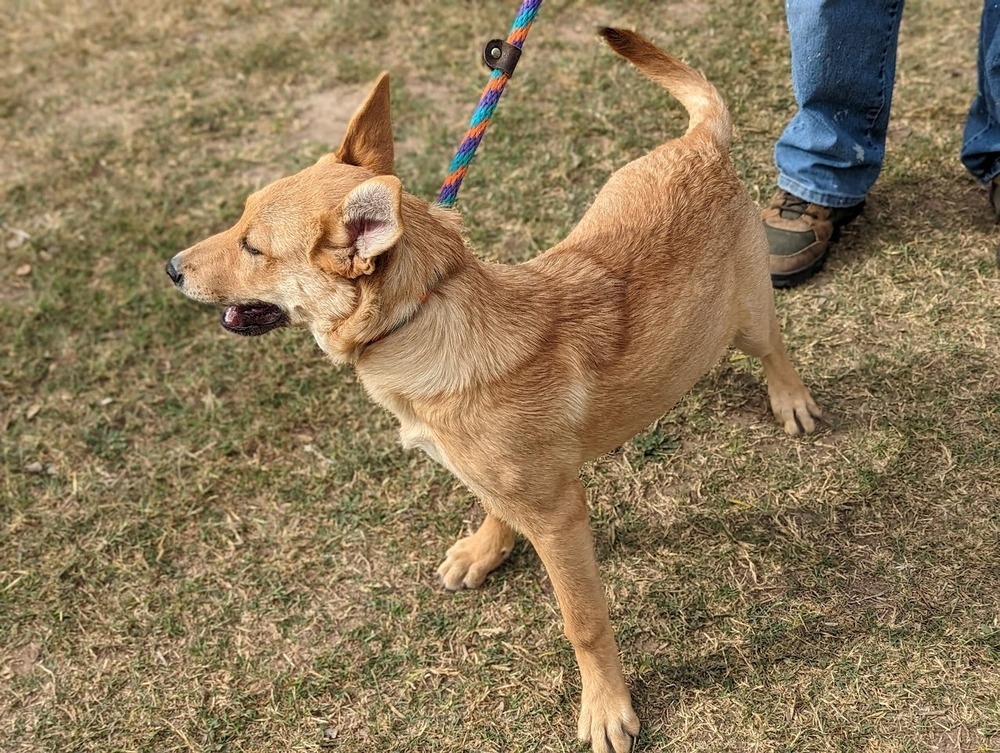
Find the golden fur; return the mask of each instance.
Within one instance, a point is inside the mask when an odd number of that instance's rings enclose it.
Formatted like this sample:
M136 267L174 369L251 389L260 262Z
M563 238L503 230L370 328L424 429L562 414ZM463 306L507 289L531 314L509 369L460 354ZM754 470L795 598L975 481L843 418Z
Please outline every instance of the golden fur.
M692 116L687 133L616 171L569 237L533 260L513 267L482 262L468 249L459 215L405 193L394 175L387 75L383 75L354 117L338 152L253 194L236 226L175 256L169 270L184 293L200 301L239 305L262 301L280 308L287 323L308 328L332 361L352 363L369 394L398 417L403 446L421 448L461 479L481 501L487 516L477 532L451 546L438 572L447 588L475 587L510 554L516 530L531 540L551 578L583 676L579 735L601 753L629 751L639 726L625 685L593 550L585 493L578 476L581 465L622 444L668 410L733 345L763 360L773 412L789 433L812 430L819 411L785 354L774 313L764 234L757 210L737 177L728 154L732 126L721 98L705 78L634 33L608 29L601 32L613 48L678 97Z

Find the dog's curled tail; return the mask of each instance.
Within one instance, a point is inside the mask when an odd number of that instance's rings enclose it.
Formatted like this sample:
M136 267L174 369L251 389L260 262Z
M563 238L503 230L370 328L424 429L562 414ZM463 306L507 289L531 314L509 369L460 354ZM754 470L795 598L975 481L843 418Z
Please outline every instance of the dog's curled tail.
M690 118L688 134L703 128L721 148L728 149L732 140L732 123L726 107L717 90L697 71L659 48L642 36L632 31L604 26L599 32L614 51L631 62L645 75L668 90L688 111Z

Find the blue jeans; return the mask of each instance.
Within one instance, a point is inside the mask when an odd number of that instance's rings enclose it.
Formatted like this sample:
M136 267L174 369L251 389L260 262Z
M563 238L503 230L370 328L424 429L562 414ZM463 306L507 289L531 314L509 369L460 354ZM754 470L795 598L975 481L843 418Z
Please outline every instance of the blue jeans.
M779 171L778 187L808 201L830 207L849 207L862 202L881 171L892 97L898 35L904 0L785 0L791 44L792 78L795 98L799 108L775 146L775 161ZM983 183L1000 174L1000 105L1000 0L986 0L981 20L978 59L978 89L966 122L961 158L968 170Z

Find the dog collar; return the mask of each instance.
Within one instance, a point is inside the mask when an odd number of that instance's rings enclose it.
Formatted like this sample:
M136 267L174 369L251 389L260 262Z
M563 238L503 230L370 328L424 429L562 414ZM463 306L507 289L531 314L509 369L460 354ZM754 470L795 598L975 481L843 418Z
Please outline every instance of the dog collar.
M394 334L411 322L416 318L429 298L436 290L444 278L439 273L435 273L435 278L431 285L427 288L421 297L416 307L405 317L397 321L386 331L378 335L372 339L361 344L357 356L356 360L360 358L368 349Z

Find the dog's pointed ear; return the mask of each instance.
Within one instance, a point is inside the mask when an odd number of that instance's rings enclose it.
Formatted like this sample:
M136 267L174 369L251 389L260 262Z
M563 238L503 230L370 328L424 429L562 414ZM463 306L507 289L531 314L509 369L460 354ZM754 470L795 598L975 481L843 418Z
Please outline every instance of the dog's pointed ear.
M390 106L389 73L383 72L365 100L352 117L342 141L334 155L343 163L365 168L378 175L392 175L394 171L394 150Z
M313 251L313 259L321 268L347 278L353 279L365 274L371 274L375 269L375 259L398 243L403 234L402 211L402 184L396 176L386 175L367 180L352 190L339 206L325 213L321 219L323 232Z

